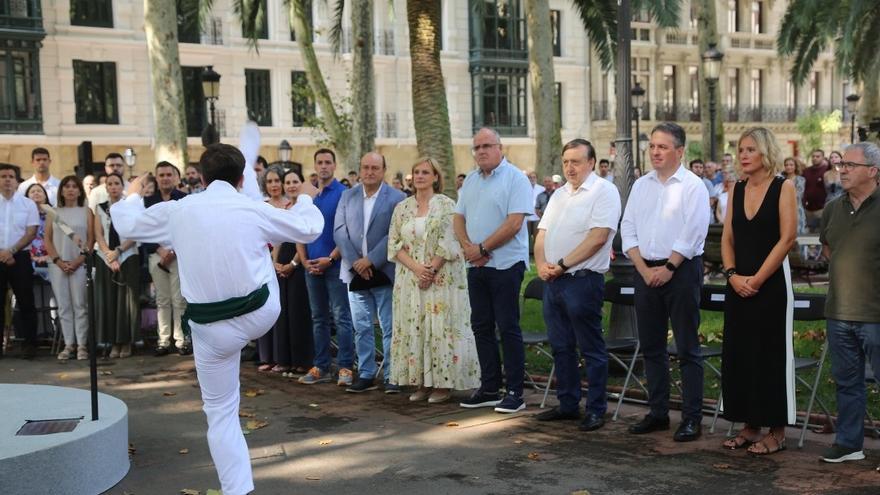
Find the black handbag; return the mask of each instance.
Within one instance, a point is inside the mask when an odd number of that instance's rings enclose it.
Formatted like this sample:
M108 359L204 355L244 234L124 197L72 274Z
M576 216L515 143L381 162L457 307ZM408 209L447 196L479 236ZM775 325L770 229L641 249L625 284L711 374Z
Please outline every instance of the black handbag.
M372 276L369 280L363 278L353 269L349 270L353 273L353 278L348 286L349 291L356 291L367 290L388 285L392 285L392 282L386 274L380 270L374 268Z

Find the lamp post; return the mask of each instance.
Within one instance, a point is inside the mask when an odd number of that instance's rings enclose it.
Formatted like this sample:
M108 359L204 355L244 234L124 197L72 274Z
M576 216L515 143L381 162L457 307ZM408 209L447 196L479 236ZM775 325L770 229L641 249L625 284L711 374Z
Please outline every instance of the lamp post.
M856 113L860 96L857 94L851 94L846 97L846 105L847 109L850 114L851 118L851 144L855 144L855 123Z
M133 180L133 169L136 163L137 156L133 148L127 148L123 154L124 160L129 170L129 180Z
M640 113L643 104L646 91L641 85L639 81L637 81L631 90L632 104L634 111L635 127L635 131L634 135L638 138L640 138L639 125L640 117ZM641 169L641 154L637 152L636 155L636 168Z
M283 164L289 162L292 150L292 148L287 140L282 140L278 148L278 153L279 159Z
M641 160L644 162L645 161L644 154L648 148L649 144L649 136L645 133L640 133L638 136L638 144L641 156ZM644 171L640 169L640 173Z
M717 82L720 76L721 64L724 54L717 49L715 43L710 43L708 49L702 55L704 77L707 83L709 94L710 134L710 159L717 162L716 137L716 109L715 90Z
M204 98L209 103L209 122L202 134L202 140L204 147L219 142L219 134L216 129L215 101L219 98L219 84L221 76L209 65L205 69L201 75L201 80Z

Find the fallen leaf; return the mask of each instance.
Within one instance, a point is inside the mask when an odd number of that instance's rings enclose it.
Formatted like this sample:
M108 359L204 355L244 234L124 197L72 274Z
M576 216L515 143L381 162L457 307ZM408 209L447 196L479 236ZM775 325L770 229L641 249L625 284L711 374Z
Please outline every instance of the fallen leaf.
M448 427L456 427L460 426L459 423L455 422L448 422L444 425Z
M208 490L207 490L205 495L222 495L222 493L220 490L210 489Z
M717 464L713 464L713 467L717 469L727 469L731 468L731 465L730 464L722 463L715 463Z
M163 392L163 396L169 397L178 395L175 393L177 392L165 391L167 392Z
M270 424L266 421L259 420L253 419L255 420L250 420L246 423L245 427L249 430L253 431L254 430L260 429Z
M536 452L531 452L526 456L531 460L538 460L539 458L539 454Z
M63 380L68 378L68 374L66 373L62 373L58 375L59 380L60 379Z
M183 495L199 495L202 493L198 490L185 488L180 490L180 494Z
M569 495L590 495L590 492L587 490L576 490L578 491L574 491Z
M100 375L106 376L113 375L113 372L108 370L102 370L100 373Z
M239 417L242 418L252 418L256 417L256 414L251 412L241 411L239 413Z
M309 407L314 408L319 408L320 406L318 404L314 403L310 403L309 406Z
M323 446L329 445L333 443L333 440L331 439L326 439L325 440L321 440L320 439L319 444Z
M256 397L265 393L265 391L261 389L249 389L245 390L244 395L251 398Z
M517 444L521 444L524 442L521 440L515 440L514 443Z
M10 368L9 370L10 372L14 372L15 370L14 368Z
M306 476L306 480L314 481L318 481L322 479L321 478L317 476Z
M188 448L183 448L179 450L179 454L183 454L182 455L190 453Z

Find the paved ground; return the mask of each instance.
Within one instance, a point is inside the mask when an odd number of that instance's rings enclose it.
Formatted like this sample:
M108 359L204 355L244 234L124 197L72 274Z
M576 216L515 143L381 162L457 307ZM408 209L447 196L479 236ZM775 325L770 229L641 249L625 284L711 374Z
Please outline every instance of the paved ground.
M257 494L390 494L409 493L432 494L668 494L819 494L864 495L880 493L880 473L874 470L880 460L880 441L868 440L868 460L832 466L817 461L818 453L832 441L832 435L810 435L803 451L796 448L797 433L789 431L789 450L766 459L719 449L728 425L720 420L718 432L686 445L671 442L671 432L636 437L626 433L626 426L646 412L638 406L626 407L622 419L594 433L580 433L574 422L549 424L534 421L539 395L528 396L529 409L517 415L501 415L488 410L463 410L453 403L434 405L408 403L406 394L387 396L377 391L359 395L347 394L334 385L302 386L279 377L260 374L247 364L242 375L242 389L255 397L242 396L243 422L258 420L269 424L246 435L254 465ZM175 494L186 488L202 492L219 487L204 437L206 428L191 358L140 356L101 364L100 389L125 401L129 405L132 466L127 478L107 493L144 495ZM0 360L0 382L51 384L87 388L89 371L84 362L59 363L47 357L28 362L8 357Z

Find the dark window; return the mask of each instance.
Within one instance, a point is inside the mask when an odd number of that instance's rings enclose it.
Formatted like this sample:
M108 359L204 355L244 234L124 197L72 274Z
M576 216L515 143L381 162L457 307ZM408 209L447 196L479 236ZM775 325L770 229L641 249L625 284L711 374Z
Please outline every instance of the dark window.
M739 0L728 0L728 31L732 33L739 31Z
M751 32L755 34L759 34L764 32L763 11L763 3L758 0L753 0L751 7Z
M249 117L260 126L272 126L270 70L245 69L246 85L246 103Z
M41 106L39 80L39 42L16 40L6 40L0 52L0 133L42 133Z
M207 123L206 118L206 105L201 80L201 75L204 71L204 67L181 67L183 88L187 136L194 137L200 136Z
M255 22L256 22L255 27L258 40L259 39L268 39L268 13L267 0L261 0L258 6ZM243 37L248 37L243 24L242 26Z
M474 130L486 126L494 128L502 135L523 136L527 134L526 89L526 71L499 69L486 67L484 72L474 74L473 78Z
M558 124L560 128L564 128L563 122L562 101L562 82L556 82L554 86L555 92L554 96L556 105L557 114L557 118Z
M308 22L307 23L308 28L312 31L312 39L314 42L314 36L312 24L313 20L313 4L312 0L306 0L303 2L305 11L305 17ZM296 41L296 34L291 23L290 28L290 37L291 41Z
M521 52L527 58L525 19L520 1L495 0L473 1L472 6L476 11L472 17L475 21L472 25L472 48L486 50L493 52Z
M76 124L118 124L117 86L116 79L116 62L93 62L78 60L73 60L74 76L74 94L76 110Z
M676 69L674 65L664 65L662 70L663 84L663 93L662 97L663 109L665 113L664 120L678 120L676 113L676 108L678 100L676 92Z
M70 17L72 25L113 28L112 0L70 0Z
M293 71L291 74L292 78L291 82L292 122L294 127L311 127L311 122L315 116L315 102L310 88L308 84L305 71Z
M199 13L199 0L176 0L177 6L178 41L182 43L191 43L198 44L201 40L201 36L198 19Z
M550 10L551 18L551 26L552 38L553 56L557 57L561 56L561 37L560 14L560 10Z
M0 28L11 28L17 30L37 31L42 32L42 14L39 0L19 0L11 2L7 0L0 2Z
M738 68L729 68L727 71L727 93L726 97L727 115L728 121L739 122L739 90L740 72Z

